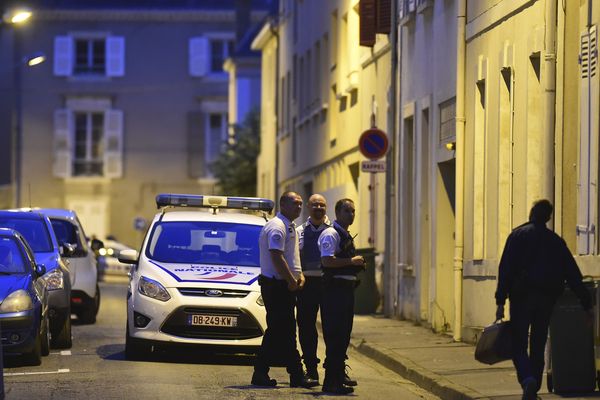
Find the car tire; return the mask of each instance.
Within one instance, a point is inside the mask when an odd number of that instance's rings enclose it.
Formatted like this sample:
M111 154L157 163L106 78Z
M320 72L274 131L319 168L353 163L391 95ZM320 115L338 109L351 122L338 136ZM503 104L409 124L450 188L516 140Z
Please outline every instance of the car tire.
M63 324L56 331L52 332L52 347L58 348L62 348L66 349L72 347L71 326L70 308L67 314L63 317L64 319Z
M49 323L47 315L46 315L42 324L41 343L41 355L44 356L48 356L50 352L49 330Z
M139 361L148 358L152 349L150 345L146 344L144 340L137 339L130 336L129 331L129 323L127 322L126 332L125 355L125 359L133 361Z
M34 343L34 346L31 352L24 355L24 359L27 364L33 366L37 366L41 365L42 351L42 340L41 335L38 334Z
M77 316L81 323L86 324L94 324L96 321L96 317L99 310L100 302L100 292L99 287L100 286L96 285L96 293L93 300L86 309L82 310Z

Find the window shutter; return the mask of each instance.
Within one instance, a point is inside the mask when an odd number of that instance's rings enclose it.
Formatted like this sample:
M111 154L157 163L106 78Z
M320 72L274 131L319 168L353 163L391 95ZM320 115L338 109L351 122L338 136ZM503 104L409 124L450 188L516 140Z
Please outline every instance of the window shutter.
M59 109L54 111L54 143L53 147L54 151L54 156L53 173L55 177L62 178L67 178L71 176L72 172L72 115L70 111L66 109Z
M189 40L189 75L196 77L200 77L206 75L210 69L210 51L209 40L205 37L196 37Z
M359 6L360 22L360 45L370 47L374 46L376 39L376 35L375 31L376 27L376 0L360 0Z
M376 33L389 34L391 31L391 0L378 0L377 12L377 16Z
M125 73L125 42L124 37L107 37L106 42L106 75L113 77L122 77Z
M200 178L206 176L205 157L205 139L206 135L205 131L206 127L206 117L204 113L200 112L188 112L188 133L187 138L188 160L188 173L191 178Z
M106 110L104 116L104 165L104 176L108 178L118 178L122 177L123 167L122 168L123 142L123 112L120 110Z
M54 75L59 76L69 76L72 74L73 60L73 39L69 36L57 36L54 40Z

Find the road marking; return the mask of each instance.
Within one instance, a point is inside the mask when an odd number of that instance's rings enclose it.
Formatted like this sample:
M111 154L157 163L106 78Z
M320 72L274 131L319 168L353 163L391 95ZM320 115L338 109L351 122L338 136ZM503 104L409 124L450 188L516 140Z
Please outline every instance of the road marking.
M71 369L59 369L56 371L50 371L30 372L9 373L4 373L4 377L17 376L40 375L51 374L69 373Z
M61 350L60 355L64 356L68 356L72 355L71 351L69 350L63 350L65 351L62 351Z

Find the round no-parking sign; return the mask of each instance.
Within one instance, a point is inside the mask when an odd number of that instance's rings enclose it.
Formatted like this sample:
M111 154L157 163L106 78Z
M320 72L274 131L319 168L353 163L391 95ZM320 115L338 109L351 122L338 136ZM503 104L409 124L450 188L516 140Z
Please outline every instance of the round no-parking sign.
M362 133L359 139L359 150L364 156L372 160L376 160L382 157L387 153L389 146L389 142L385 132L377 128L374 127L367 130Z

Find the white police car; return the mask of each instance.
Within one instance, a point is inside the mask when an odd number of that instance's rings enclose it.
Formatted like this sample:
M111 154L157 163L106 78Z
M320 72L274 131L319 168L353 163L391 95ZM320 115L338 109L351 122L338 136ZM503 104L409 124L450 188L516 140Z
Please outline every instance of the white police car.
M157 206L162 209L153 219L139 254L134 250L123 250L118 257L121 262L133 264L127 298L126 359L139 359L151 352L153 346L169 344L194 344L254 351L260 345L266 325L266 314L257 280L260 273L258 238L261 228L266 222L266 213L271 211L274 205L270 199L170 194L161 194L156 197Z

